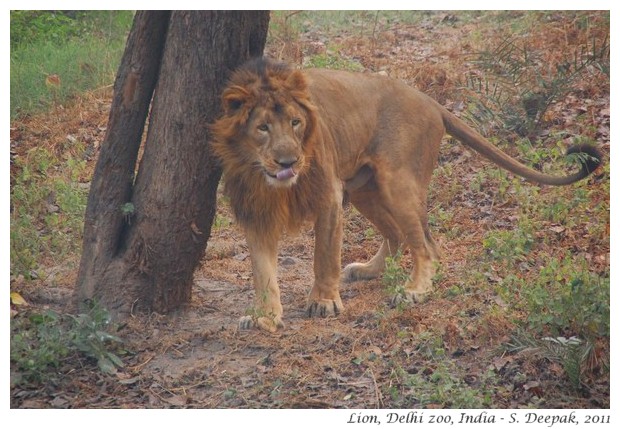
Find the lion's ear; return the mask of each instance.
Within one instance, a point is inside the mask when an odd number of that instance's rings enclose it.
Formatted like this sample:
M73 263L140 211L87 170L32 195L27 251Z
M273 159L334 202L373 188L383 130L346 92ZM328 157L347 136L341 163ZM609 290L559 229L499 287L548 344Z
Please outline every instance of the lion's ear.
M306 78L303 73L299 70L295 70L287 77L285 85L291 91L300 91L305 92L307 88L307 82Z
M240 109L250 100L251 96L249 92L244 88L240 86L235 85L228 88L223 92L222 97L222 103L224 110L227 115L233 115Z

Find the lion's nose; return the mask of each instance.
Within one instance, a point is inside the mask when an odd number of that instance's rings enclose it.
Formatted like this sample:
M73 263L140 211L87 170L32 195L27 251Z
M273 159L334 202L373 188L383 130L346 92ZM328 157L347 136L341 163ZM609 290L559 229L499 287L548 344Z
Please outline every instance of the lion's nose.
M285 169L290 168L295 165L298 161L298 158L290 157L285 157L277 159L274 161L280 166Z

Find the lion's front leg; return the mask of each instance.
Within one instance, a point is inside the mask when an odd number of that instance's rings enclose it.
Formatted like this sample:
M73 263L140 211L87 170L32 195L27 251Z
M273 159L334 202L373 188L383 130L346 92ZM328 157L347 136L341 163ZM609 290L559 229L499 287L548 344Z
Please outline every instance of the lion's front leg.
M279 328L284 326L282 319L283 309L280 300L280 292L277 281L277 237L273 237L267 232L246 231L246 237L250 252L253 274L253 281L255 292L255 306L252 310L252 314L242 317L239 322L239 329L250 329L256 326L267 331L274 332Z
M343 220L342 207L337 199L330 207L318 216L315 226L315 241L314 266L315 282L308 299L307 311L308 317L325 317L338 315L344 308L339 294L341 251L343 228Z

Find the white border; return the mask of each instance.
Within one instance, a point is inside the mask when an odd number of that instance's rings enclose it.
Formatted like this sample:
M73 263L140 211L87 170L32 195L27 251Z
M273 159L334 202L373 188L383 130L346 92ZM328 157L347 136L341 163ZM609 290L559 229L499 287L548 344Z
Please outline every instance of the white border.
M179 410L10 410L9 373L9 347L5 348L2 374L5 386L2 396L2 413L7 413L9 427L30 427L30 423L47 428L82 428L86 425L113 427L130 427L136 424L142 427L155 427L189 425L210 428L235 428L241 424L254 428L321 427L325 428L356 427L348 422L353 412L358 412L377 416L383 424L387 423L387 414L398 410L278 410L187 410L181 415ZM426 2L407 2L390 0L380 2L340 1L336 4L332 1L318 0L310 2L270 1L265 2L227 1L197 3L193 1L153 2L109 0L103 4L73 1L57 2L34 0L18 1L11 0L3 2L7 8L2 17L3 47L5 95L9 93L9 9L90 9L132 9L193 9L198 7L226 5L229 9L263 9L278 10L291 8L317 10L342 9L374 10L379 7L384 10L418 6L422 9L430 4ZM615 47L616 37L617 8L612 10L612 1L591 0L587 2L571 0L557 1L501 1L502 10L523 10L527 9L546 10L611 10L611 45ZM618 393L617 330L618 322L616 314L618 275L612 272L611 289L612 316L611 331L612 339L611 410L576 410L575 415L582 425L587 415L611 415L612 424L620 423ZM2 230L2 272L7 280L10 272L9 247L9 175L5 173L1 176L3 193L1 217L5 226ZM488 416L493 415L501 426L521 427L519 424L509 424L513 414L521 423L525 422L527 413L536 413L540 416L570 416L571 410L487 410ZM612 168L611 179L611 267L617 267L618 247L616 243L618 223L617 216L612 213L618 213L617 172ZM436 9L459 10L493 9L498 3L491 4L477 0L462 2L440 0L431 3ZM459 420L462 412L477 414L483 410L420 410L425 416L436 415L450 416L454 422ZM1 333L4 345L9 342L8 316L5 305L1 316L5 326ZM0 154L0 165L8 169L9 161L8 138ZM8 119L10 110L10 98L6 97L2 106L4 117ZM617 74L616 56L612 51L612 74ZM611 105L616 99L616 86L611 86ZM549 423L527 424L531 427L549 427ZM474 426L455 424L451 426ZM440 428L446 425L431 425ZM411 410L403 410L404 415Z

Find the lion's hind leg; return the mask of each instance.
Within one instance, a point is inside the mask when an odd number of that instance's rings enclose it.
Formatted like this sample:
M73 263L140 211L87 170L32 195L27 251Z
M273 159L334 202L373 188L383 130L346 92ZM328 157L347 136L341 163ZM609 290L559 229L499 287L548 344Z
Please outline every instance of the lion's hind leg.
M395 256L401 248L400 231L398 224L389 210L383 195L379 190L373 176L365 186L355 192L350 192L349 197L351 202L362 215L363 215L377 228L384 238L382 245L375 255L367 262L355 262L346 266L343 272L343 281L350 282L361 280L369 280L379 277L383 272L385 268L385 259L389 256Z
M402 172L391 176L394 180L389 180L384 183L377 183L373 177L366 188L351 194L351 201L359 211L375 225L384 237L384 242L375 256L368 263L354 263L347 266L343 274L345 281L374 278L380 276L384 269L386 257L393 256L399 251L403 251L408 248L413 258L414 268L404 286L403 295L394 297L394 301L405 300L415 302L422 302L432 290L432 281L435 271L435 263L438 259L438 252L427 225L426 202L426 186L416 185L417 179Z
M424 302L433 288L433 279L439 255L436 245L430 234L427 223L426 203L425 198L412 198L411 204L399 204L400 211L396 209L398 219L399 218L405 246L410 250L414 264L413 270L404 286L404 297L406 301L415 302Z

